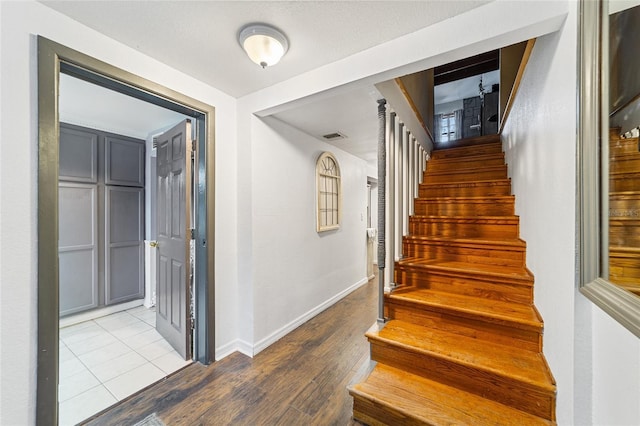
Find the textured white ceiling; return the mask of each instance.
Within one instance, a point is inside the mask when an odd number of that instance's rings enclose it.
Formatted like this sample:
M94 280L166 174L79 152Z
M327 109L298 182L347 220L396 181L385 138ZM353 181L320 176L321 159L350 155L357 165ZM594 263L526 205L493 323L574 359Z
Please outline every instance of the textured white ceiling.
M293 126L318 139L326 142L367 161L372 162L377 158L377 138L378 130L377 105L376 100L382 97L375 88L363 88L341 94L341 95L315 102L300 108L292 109L273 115L277 118ZM345 139L326 140L323 135L338 132L345 135Z
M422 28L490 2L490 0L468 0L444 1L424 0L402 1L89 1L41 1L46 5L91 28L235 97L240 97ZM369 162L376 159L377 121L376 89L372 86L316 101L279 113L275 117L321 140L323 134L339 131L348 138L328 142ZM264 70L250 61L237 42L239 29L250 22L263 22L276 26L288 36L290 47L289 51L279 64ZM113 129L124 128L137 134L154 130L142 121L130 122L130 116L117 117L111 113L108 125ZM70 114L90 125L92 118L84 116L89 110L78 110Z
M41 1L46 5L118 41L167 64L235 97L239 97L374 46L433 24L489 2L485 0L436 1L432 0L405 1L78 1ZM237 35L242 26L252 22L263 22L276 26L286 34L290 43L290 50L280 63L264 70L250 61L238 44Z
M142 139L146 139L153 132L170 127L188 117L173 111L152 104L70 76L65 74L60 74L60 86L59 109L60 121L91 128Z

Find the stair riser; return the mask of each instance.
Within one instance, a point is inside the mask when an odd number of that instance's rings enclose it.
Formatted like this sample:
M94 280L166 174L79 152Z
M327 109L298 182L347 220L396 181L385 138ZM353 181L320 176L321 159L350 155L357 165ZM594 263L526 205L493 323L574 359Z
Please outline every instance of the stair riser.
M410 235L423 236L439 236L457 238L505 238L510 239L517 238L519 234L518 225L517 221L493 222L484 222L468 223L452 221L422 220L410 217L409 228Z
M624 217L640 217L640 194L626 194L624 195L612 195L609 199L609 215L613 217L621 216Z
M510 302L529 304L533 303L533 288L531 284L521 283L482 279L482 276L476 277L469 276L465 277L443 274L431 273L419 270L418 271L407 268L401 268L396 265L395 272L395 284L428 289L458 294Z
M498 153L502 152L502 143L488 143L490 144L485 144L466 147L432 151L431 159L460 158L462 157L480 155Z
M614 252L609 259L609 272L611 281L617 283L627 282L638 283L640 280L640 258L636 257L630 257L626 256L622 257L617 257Z
M469 182L481 180L506 179L507 177L506 165L498 170L489 169L487 170L478 170L472 173L463 171L452 171L448 173L440 173L436 174L428 173L424 174L423 183L427 184L459 182Z
M395 319L413 323L432 329L437 329L483 340L490 344L499 344L517 347L537 352L542 351L542 337L540 332L519 329L517 324L488 322L479 316L461 317L454 312L450 313L442 312L430 307L419 304L413 306L409 303L399 303L388 296L385 300L385 316L390 319Z
M640 247L640 218L637 220L616 221L614 218L610 218L609 227L609 246L628 247Z
M446 197L482 197L505 196L511 195L511 188L509 182L501 182L499 181L494 184L486 184L470 186L463 186L464 184L457 186L420 185L419 190L419 197L425 198Z
M518 251L502 249L498 246L482 247L456 246L426 242L413 242L405 240L403 243L403 255L407 257L419 257L431 259L466 262L496 265L517 266L525 267L525 250L518 250Z
M512 200L485 200L473 202L465 201L429 201L416 199L414 209L415 215L422 216L434 215L437 216L514 216L514 204Z
M610 192L621 192L636 191L640 191L640 175L636 174L635 176L631 175L613 176L609 179Z
M610 140L610 157L613 156L629 154L638 153L639 151L639 145L637 137L632 139L626 139Z
M353 418L366 425L373 426L395 426L399 425L416 426L436 426L437 423L430 424L408 417L400 411L390 406L381 404L350 392L353 399Z
M640 153L637 153L637 155L631 156L619 156L610 162L610 172L615 173L635 172L640 171Z
M375 361L419 375L484 397L545 419L554 420L555 414L555 402L554 393L527 383L521 382L513 378L501 376L488 371L482 371L470 366L461 364L427 354L414 352L374 339L369 339L371 346L371 359Z
M431 160L427 162L427 167L426 169L427 173L432 172L436 172L456 170L473 169L484 167L500 166L504 164L504 153L498 153L490 156L473 157L458 159L451 159Z

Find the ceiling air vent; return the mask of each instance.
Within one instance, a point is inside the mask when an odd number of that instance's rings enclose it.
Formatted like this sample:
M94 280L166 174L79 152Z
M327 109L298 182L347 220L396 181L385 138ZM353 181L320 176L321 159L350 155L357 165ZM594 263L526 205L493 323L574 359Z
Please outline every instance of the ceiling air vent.
M330 140L345 139L346 137L345 135L339 132L333 132L335 133L331 133L323 135L323 138L327 139L325 140Z

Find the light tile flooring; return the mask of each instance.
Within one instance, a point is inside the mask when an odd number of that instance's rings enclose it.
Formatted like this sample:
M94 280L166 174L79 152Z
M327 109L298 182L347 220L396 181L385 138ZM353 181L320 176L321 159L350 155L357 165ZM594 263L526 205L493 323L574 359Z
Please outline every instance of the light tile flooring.
M59 422L60 426L73 425L108 407L190 363L182 359L155 329L155 310L140 306L128 310L60 329L59 354Z

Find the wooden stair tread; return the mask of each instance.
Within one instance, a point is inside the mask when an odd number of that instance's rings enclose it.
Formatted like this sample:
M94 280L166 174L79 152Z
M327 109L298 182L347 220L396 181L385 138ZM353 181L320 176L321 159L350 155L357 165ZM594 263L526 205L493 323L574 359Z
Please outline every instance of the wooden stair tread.
M414 215L410 216L409 220L422 221L444 222L467 223L519 223L519 216L515 215L507 216L455 216L445 215L447 216L439 215Z
M416 198L416 201L447 201L476 202L497 201L503 200L508 201L514 200L514 195L504 195L500 196L464 196L460 197L458 196L424 197Z
M610 192L609 195L609 199L612 200L638 199L640 199L640 191L622 191L618 192Z
M482 147L489 145L499 145L502 150L502 144L499 135L486 135L484 136L479 136L461 139L449 143L447 147L435 146L432 154L442 153L444 152L449 153L454 152L456 153L465 152L471 148Z
M518 328L541 331L543 325L537 310L531 305L494 300L451 293L440 292L422 288L400 287L386 296L396 301L421 305L440 311L455 311L458 315L466 317L482 317L486 322L509 323Z
M502 179L491 179L471 181L464 182L446 183L429 183L424 182L418 185L424 187L473 187L491 185L501 185L510 184L510 178L504 178Z
M611 171L610 169L609 176L610 174L610 179L636 179L640 178L640 171Z
M396 263L401 266L407 266L435 270L457 274L481 274L494 279L499 278L523 281L532 285L533 277L529 271L525 268L505 265L485 264L456 261L428 259L420 258L414 258L404 258Z
M380 341L387 345L400 347L406 350L431 356L436 358L445 359L456 364L467 366L475 370L527 384L537 389L551 393L555 392L555 381L551 375L542 354L514 347L488 343L484 341L435 329L428 328L398 320L390 320L382 329L377 330L377 324L365 334L371 340Z
M485 237L471 237L459 238L453 237L431 236L409 235L403 237L403 240L419 242L430 242L453 245L477 246L481 247L492 246L505 246L518 249L526 249L526 243L520 239L491 238Z
M470 168L453 168L449 170L436 170L432 171L428 170L426 172L426 176L434 176L464 174L472 174L480 172L493 171L506 171L507 167L505 164L495 166L484 166L486 167L478 166Z
M377 364L366 381L350 387L350 394L371 400L392 410L397 410L400 417L411 419L407 424L446 425L486 425L515 424L524 426L529 425L551 425L555 423L456 388L382 364ZM397 423L401 419L395 417L385 424Z
M610 255L614 255L618 257L640 257L640 248L632 247L624 247L613 246L609 247Z

